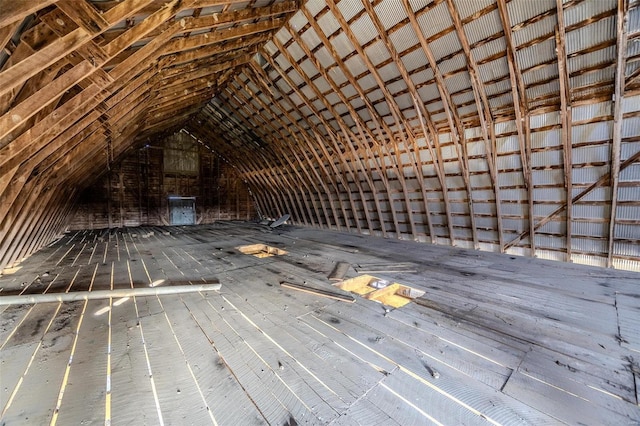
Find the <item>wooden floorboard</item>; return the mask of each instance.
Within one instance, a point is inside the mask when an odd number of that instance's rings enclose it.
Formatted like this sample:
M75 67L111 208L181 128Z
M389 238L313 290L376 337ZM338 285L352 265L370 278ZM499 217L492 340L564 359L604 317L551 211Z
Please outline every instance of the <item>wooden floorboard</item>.
M423 424L576 424L611 425L640 423L638 387L640 374L640 275L631 273L325 230L284 226L276 230L243 222L223 222L212 225L189 227L148 227L68 233L24 262L11 274L0 277L0 295L41 293L221 282L220 292L13 306L0 308L1 424L212 424L227 425L274 424L390 425ZM420 299L397 310L357 296L352 304L281 287L283 281L340 293L327 276L339 261L374 269L373 275L426 291ZM260 258L240 253L238 246L263 243L289 252L285 255ZM349 268L346 278L358 276L355 268Z

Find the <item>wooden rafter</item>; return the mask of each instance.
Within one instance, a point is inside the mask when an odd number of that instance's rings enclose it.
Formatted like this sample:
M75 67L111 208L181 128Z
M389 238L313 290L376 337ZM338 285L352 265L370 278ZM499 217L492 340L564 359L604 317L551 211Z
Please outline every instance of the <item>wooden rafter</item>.
M628 0L618 0L617 5L616 28L616 37L617 41L616 46L617 55L614 87L613 112L613 137L610 154L611 164L610 172L611 196L609 223L608 245L607 258L607 267L613 267L613 261L617 211L618 191L621 168L621 150L625 77L625 69L627 49L627 20L628 16L626 12L628 5Z

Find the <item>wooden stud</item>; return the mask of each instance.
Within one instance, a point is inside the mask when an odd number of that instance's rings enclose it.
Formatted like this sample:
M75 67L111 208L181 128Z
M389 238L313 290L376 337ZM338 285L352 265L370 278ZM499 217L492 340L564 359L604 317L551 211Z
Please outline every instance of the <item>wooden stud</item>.
M607 260L607 267L613 267L613 263L617 208L619 180L621 169L621 145L622 135L623 113L622 105L624 101L625 73L627 46L627 24L628 14L625 12L628 5L628 0L617 0L617 7L616 29L617 39L617 50L616 69L614 87L613 112L613 137L610 155L611 168L610 172L611 194L611 201L609 223L609 230Z
M557 0L556 5L556 9L558 25L556 33L556 46L558 62L558 70L560 89L561 109L560 113L561 119L561 135L563 147L564 175L564 180L566 192L566 261L571 263L572 255L572 227L573 207L571 201L573 189L572 178L573 173L572 150L572 134L571 123L572 119L571 104L571 96L569 74L567 66L566 39L564 19L564 12L562 0Z

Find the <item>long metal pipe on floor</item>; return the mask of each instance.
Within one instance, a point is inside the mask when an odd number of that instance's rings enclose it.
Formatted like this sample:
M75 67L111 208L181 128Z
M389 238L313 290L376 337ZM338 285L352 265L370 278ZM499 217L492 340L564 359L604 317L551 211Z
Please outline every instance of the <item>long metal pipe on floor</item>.
M160 287L129 288L109 290L82 291L66 293L58 293L19 295L0 296L0 305L32 304L37 303L60 302L69 302L87 300L117 298L140 296L152 296L167 295L198 292L205 291L219 291L221 288L221 284L202 284L200 285L181 285Z

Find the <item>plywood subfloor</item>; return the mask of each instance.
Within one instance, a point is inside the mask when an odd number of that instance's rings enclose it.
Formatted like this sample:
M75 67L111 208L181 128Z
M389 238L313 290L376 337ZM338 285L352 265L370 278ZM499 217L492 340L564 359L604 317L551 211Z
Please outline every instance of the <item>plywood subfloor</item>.
M637 274L314 229L285 227L272 230L252 224L222 223L206 226L72 232L24 262L15 273L0 278L1 295L134 287L220 280L221 292L0 307L0 424L232 424L332 424L336 425L483 424L565 424L622 425L640 423L638 387L640 372L640 278ZM424 290L426 295L395 311L359 296L350 304L280 287L282 280L338 292L326 276L341 260L365 266L373 275ZM240 253L235 247L260 243L288 251L286 255L260 258ZM357 276L352 268L346 278Z

